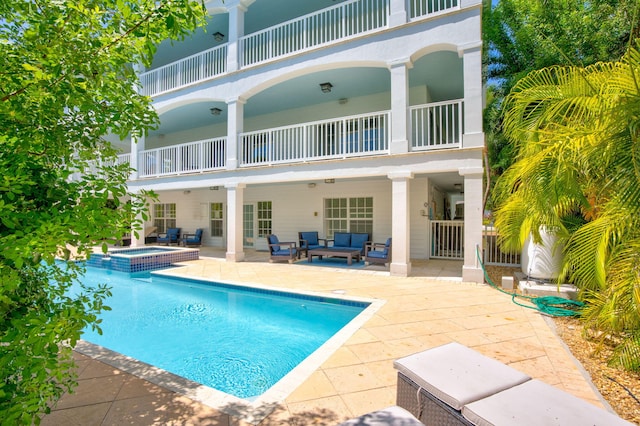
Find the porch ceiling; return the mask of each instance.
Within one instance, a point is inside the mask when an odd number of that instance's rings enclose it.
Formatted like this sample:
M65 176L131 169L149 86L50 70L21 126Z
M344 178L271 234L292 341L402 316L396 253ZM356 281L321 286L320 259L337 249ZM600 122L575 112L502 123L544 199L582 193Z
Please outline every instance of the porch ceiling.
M245 118L254 117L276 112L297 109L312 105L333 102L338 106L339 99L344 98L348 99L390 91L390 75L386 68L365 68L359 67L328 70L294 78L264 90L249 99L244 108ZM458 98L462 97L462 61L454 52L435 52L418 59L409 73L409 87L427 86L432 101ZM167 134L227 122L227 106L221 102L217 106L210 102L197 102L167 112L161 116L162 125L150 135ZM320 89L319 83L330 82L333 86L331 93L323 93ZM218 116L212 116L209 110L214 105L223 111Z

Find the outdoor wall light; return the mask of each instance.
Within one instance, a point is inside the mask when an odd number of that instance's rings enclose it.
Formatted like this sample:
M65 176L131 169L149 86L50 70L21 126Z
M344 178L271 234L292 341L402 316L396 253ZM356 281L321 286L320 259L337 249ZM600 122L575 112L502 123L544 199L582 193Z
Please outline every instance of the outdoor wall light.
M210 107L210 111L212 115L216 116L220 115L222 111L221 109L216 107L212 107L211 109Z
M212 186L208 189L213 190L217 190L215 191L219 190L219 186Z
M219 42L223 41L224 37L224 34L220 33L222 32L217 32L213 34L213 36L215 41Z
M331 92L333 85L329 82L324 82L326 83L321 83L320 86L323 93L327 93Z
M325 179L324 182L328 184L332 184L335 183L335 179Z

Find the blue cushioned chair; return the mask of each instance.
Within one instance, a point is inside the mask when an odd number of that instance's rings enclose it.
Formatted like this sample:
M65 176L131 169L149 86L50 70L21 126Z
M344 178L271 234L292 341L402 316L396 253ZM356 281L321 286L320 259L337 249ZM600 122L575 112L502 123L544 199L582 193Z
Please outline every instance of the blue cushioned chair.
M191 234L188 233L183 235L182 240L183 245L187 247L190 246L200 246L202 242L203 229L199 228L197 229L196 229L195 233Z
M166 245L177 244L179 243L181 228L169 228L166 233L159 233L157 237L157 243L163 243Z
M273 234L269 234L267 238L270 254L270 262L279 261L287 261L292 264L295 260L299 259L299 251L296 246L296 242L280 242L277 236Z
M318 231L308 231L306 232L299 232L299 247L301 254L303 253L307 254L309 250L320 248L327 248L327 240L318 237Z
M365 262L371 264L376 263L385 265L391 262L391 245L392 239L388 238L384 244L378 243L370 243L366 244L365 249Z
M355 248L360 250L362 256L363 254L364 256L366 242L367 243L369 243L369 234L367 233L352 233L351 236L351 247Z

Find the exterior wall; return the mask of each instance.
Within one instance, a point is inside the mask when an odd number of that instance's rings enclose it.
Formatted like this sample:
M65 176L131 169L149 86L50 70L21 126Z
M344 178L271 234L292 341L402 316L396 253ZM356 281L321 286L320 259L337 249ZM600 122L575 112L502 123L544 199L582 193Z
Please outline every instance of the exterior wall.
M272 229L281 241L297 241L299 231L308 231L317 230L320 236L325 236L323 207L325 198L373 197L373 241L384 242L391 234L391 181L387 179L377 179L370 181L339 182L328 184L321 181L315 181L316 187L310 188L307 183L270 185L247 187L244 191L244 204L254 204L260 201L271 201L273 210ZM204 246L225 247L224 239L211 237L209 230L209 203L220 202L227 206L226 189L215 190L205 189L191 190L186 194L182 191L167 191L159 194L159 203L176 203L177 226L182 228L183 232L192 232L197 228L204 228L203 242ZM265 249L264 242L260 242L257 248ZM150 226L152 221L145 225ZM225 221L230 220L226 216Z
M464 278L482 281L472 248L481 243L482 159L483 144L480 18L481 2L474 0L462 1L461 10L453 9L432 17L407 22L404 0L390 0L389 27L347 40L342 40L244 68L231 57L238 52L238 38L244 35L244 15L254 1L239 4L234 0L217 6L228 11L229 58L227 72L210 79L160 94L153 99L162 125L138 145L130 144L134 164L140 151L223 137L225 164L215 169L175 170L165 167L163 162L188 163L195 154L179 153L156 162L169 172L148 172L141 178L134 177L130 183L132 192L143 188L155 190L163 203L174 202L177 206L177 224L185 231L205 228L204 245L227 248L227 260L242 261L240 212L230 218L242 205L265 201L273 202L272 231L285 241L296 241L298 231L315 230L325 236L323 204L325 198L374 197L373 240L380 243L393 234L395 255L390 270L392 274L410 274L410 259L429 258L429 213L435 203L434 219L444 216L444 201L453 190L453 181L465 183L465 248ZM388 146L379 152L361 151L356 158L340 152L320 157L267 160L257 165L255 160L241 160L243 133L388 110L378 124L388 120ZM376 90L370 90L366 83L346 99L319 97L312 102L300 103L304 98L297 90L302 82L319 94L318 84L349 73L358 73L358 83L377 80ZM413 110L423 111L424 128L437 125L435 116L464 124L464 133L459 140L412 146L412 139L422 130L410 127ZM208 231L210 202L222 202L227 208L225 237L213 239ZM187 112L206 118L189 127L171 125L188 117ZM344 129L319 143L347 143L344 138L348 131ZM457 105L457 113L436 106L429 110L423 105L442 101ZM380 130L377 124L360 124L356 127L350 123L348 129L368 129ZM221 117L212 117L208 110L214 106L221 109ZM286 141L302 145L298 135ZM263 241L257 241L256 248L267 249ZM335 179L335 184L325 184L324 179ZM257 145L246 145L245 154ZM259 137L267 138L265 131Z

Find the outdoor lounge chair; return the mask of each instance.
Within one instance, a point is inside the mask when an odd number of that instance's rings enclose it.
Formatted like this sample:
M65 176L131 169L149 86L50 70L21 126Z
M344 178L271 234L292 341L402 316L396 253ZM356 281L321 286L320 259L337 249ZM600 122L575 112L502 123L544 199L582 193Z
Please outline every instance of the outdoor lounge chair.
M267 238L270 254L270 262L279 261L287 261L292 264L295 260L299 259L299 251L297 247L295 242L280 242L277 236L273 234L269 234Z
M158 233L157 239L157 243L163 243L166 245L177 244L179 243L180 235L181 228L169 228L166 233Z
M319 248L327 248L327 240L318 237L318 231L306 231L304 232L299 232L299 247L301 254L303 253L307 256L308 251Z
M192 246L200 246L202 242L203 229L201 228L197 228L199 229L196 229L195 233L189 233L183 234L182 239L182 243L185 247Z
M391 243L392 239L388 238L384 244L380 243L367 243L365 246L365 263L371 264L376 263L385 265L391 262Z

